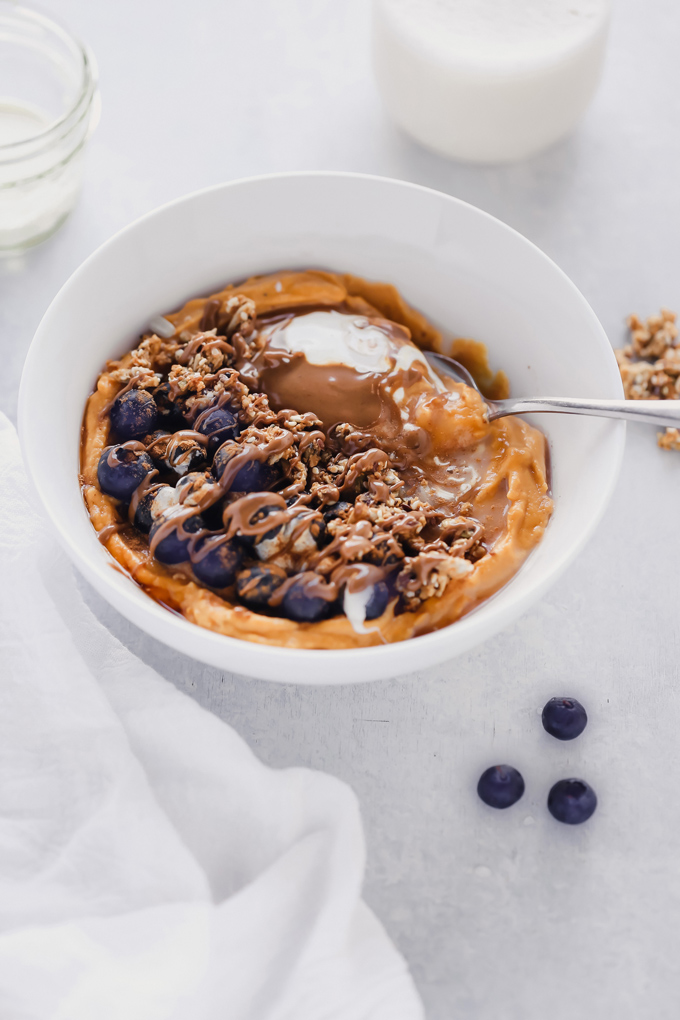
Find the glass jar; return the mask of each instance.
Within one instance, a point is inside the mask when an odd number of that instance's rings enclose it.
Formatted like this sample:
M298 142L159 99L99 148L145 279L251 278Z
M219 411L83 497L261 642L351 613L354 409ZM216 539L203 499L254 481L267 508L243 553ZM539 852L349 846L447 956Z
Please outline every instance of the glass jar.
M0 0L0 254L17 253L48 238L63 222L75 204L82 182L86 143L99 118L99 99L96 70L91 53L59 25L40 13L10 0Z

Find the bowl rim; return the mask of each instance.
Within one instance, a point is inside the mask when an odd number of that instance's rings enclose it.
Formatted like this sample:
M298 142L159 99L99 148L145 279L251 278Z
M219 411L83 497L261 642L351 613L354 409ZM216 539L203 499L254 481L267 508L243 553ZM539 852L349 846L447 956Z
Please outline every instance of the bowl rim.
M531 248L550 264L591 319L595 329L610 348L613 366L615 357L606 333L590 304L567 274L532 241L497 217L459 198L423 185L384 176L349 171L306 170L266 173L213 184L176 198L142 215L116 232L93 251L64 282L44 313L33 336L23 367L19 390L17 421L21 448L30 482L60 543L83 575L93 584L96 576L108 593L104 598L123 615L127 615L105 570L105 561L95 565L89 556L83 553L69 531L52 514L40 480L32 470L30 453L29 392L39 364L39 349L49 320L74 282L87 272L90 265L124 236L175 207L192 201L201 196L270 180L309 178L358 179L426 193L473 211ZM139 621L138 615L128 615L128 619L146 633L191 657L201 659L185 647L181 634L223 650L227 660L229 647L248 648L263 661L271 664L280 659L322 664L333 654L349 667L355 659L384 666L393 659L395 669L380 668L374 678L399 675L398 660L402 642L347 649L311 649L264 645L225 635L199 626L159 605L147 595L148 613L159 621L159 629L168 629L179 635L174 643ZM490 638L501 631L531 606L553 584L584 548L603 517L617 482L624 453L626 424L613 421L614 454L608 462L608 478L603 479L598 504L581 534L552 559L547 575L514 603L499 613ZM496 602L497 595L508 589L506 585L476 609L450 624L435 631L408 639L408 644L423 648L441 646L443 652L436 661L453 658L486 640L474 632L488 628L485 610ZM343 681L281 678L280 683L321 684L366 682L374 677L350 677ZM455 627L462 640L460 649L444 650L451 637L451 627ZM255 669L248 675L265 677L265 666L261 670Z

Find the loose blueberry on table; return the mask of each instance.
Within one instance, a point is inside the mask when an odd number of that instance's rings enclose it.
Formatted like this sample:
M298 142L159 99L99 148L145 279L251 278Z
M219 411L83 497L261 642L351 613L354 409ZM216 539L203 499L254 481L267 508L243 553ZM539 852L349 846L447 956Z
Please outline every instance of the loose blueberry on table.
M550 813L556 820L566 824L573 825L582 824L592 816L597 806L597 798L595 792L589 784L579 779L565 779L557 782L550 790L547 803Z
M575 698L552 698L545 706L542 713L542 721L544 729L552 736L560 740L566 741L574 739L583 732L587 724L588 719L585 709Z
M525 784L521 773L513 767L508 765L498 765L488 768L480 777L477 788L478 795L484 803L493 808L504 809L514 805L522 796L525 790Z

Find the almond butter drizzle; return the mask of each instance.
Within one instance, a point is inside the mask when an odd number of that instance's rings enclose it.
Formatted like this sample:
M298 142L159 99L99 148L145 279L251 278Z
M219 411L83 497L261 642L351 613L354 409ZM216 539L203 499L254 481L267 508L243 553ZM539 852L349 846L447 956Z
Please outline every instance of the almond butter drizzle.
M304 626L276 617L263 617L195 585L186 572L165 569L121 541L115 544L116 556L145 589L164 604L203 625L252 640L309 647L341 647L397 640L447 624L490 594L510 577L542 532L550 512L541 443L535 430L516 420L485 425L479 418L479 400L460 386L461 401L454 419L447 415L446 398L427 396L422 369L417 365L393 374L389 387L413 390L415 415L404 426L390 407L390 394L381 393L382 411L377 421L342 436L342 447L351 452L344 470L318 497L328 503L349 496L364 473L368 475L368 491L379 502L391 497L390 485L370 477L371 468L394 465L414 491L421 484L447 484L446 470L470 465L465 443L477 442L480 483L468 492L478 514L500 515L493 553L473 565L473 578L451 584L444 597L427 601L418 612L395 617L388 613L377 634L355 634L343 616ZM167 316L179 333L198 329L205 335L190 336L175 361L187 365L194 356L214 348L235 357L236 368L252 387L254 365L252 351L237 331L228 338L209 334L224 321L224 310L234 293L243 293L255 300L259 316L291 315L291 309L346 308L403 333L409 329L423 346L439 347L438 334L387 285L365 283L354 277L314 272L275 274L275 278L259 278L210 298L190 301L182 311ZM149 553L174 529L187 544L193 563L238 534L258 539L285 527L284 551L293 549L296 540L322 513L307 506L311 497L300 480L291 477L304 449L314 442L334 444L333 431L310 430L299 437L294 457L286 463L288 484L277 493L258 493L230 498L233 479L249 460L270 461L293 447L293 434L262 435L251 443L238 444L220 479L206 486L206 494L193 505L179 504L155 531ZM372 554L371 530L359 520L314 554L280 585L270 603L277 606L296 581L310 593L334 602L342 590L359 591L388 575L394 567L350 560L352 556ZM104 372L86 413L83 437L83 492L95 524L101 522L101 533L125 526L110 519L117 504L99 492L96 481L97 444L106 441L106 416L117 396L135 384L134 378L123 388L108 382ZM455 527L450 547L437 538L414 557L412 587L426 582L444 556L455 550L462 557L479 538L481 525L467 517L450 519ZM209 387L221 376L236 377L237 370L225 367L206 379L205 403L196 400L189 418L193 426L172 436L206 445L209 439L196 431L215 408L229 405L229 392L213 395ZM226 497L222 533L185 531L185 521ZM413 522L406 513L391 524L391 534L407 533ZM133 496L135 510L157 470L153 469ZM440 468L435 463L443 439L452 445ZM145 446L122 445L157 453L162 436ZM377 306L384 315L404 318L391 327L374 312ZM431 512L433 521L446 515L437 509L436 499ZM277 417L282 423L291 411L281 407ZM171 395L178 398L182 391L171 383ZM275 507L257 521L258 511ZM284 499L299 497L289 508ZM325 562L323 575L313 569Z

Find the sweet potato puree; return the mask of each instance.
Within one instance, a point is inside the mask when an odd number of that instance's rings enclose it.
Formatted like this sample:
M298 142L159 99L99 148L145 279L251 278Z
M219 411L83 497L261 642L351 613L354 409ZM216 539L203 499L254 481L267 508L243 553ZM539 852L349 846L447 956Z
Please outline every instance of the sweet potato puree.
M294 371L323 373L328 367L274 351L279 326L304 313L337 310L384 331L403 347L411 340L421 349L442 350L442 336L419 312L408 306L393 286L352 276L311 270L298 272L284 271L246 280L210 296L190 299L180 310L164 316L175 329L174 336L151 340L148 372L166 373L177 352L219 348L229 384L238 389L237 377L248 386L242 420L257 439L260 420L271 422L270 431L305 428L317 447L312 460L295 434L297 457L283 462L288 473L277 489L290 504L301 495L306 514L321 513L338 500L356 500L357 514L330 535L329 556L318 550L300 567L278 557L286 570L302 570L332 597L341 582L357 589L359 576L386 577L385 562L372 555L378 528L389 518L387 538L401 541L398 592L381 616L357 628L342 611L313 623L280 616L275 602L263 612L248 606L230 590L216 591L198 584L187 565L165 566L152 555L148 538L129 522L127 508L100 489L97 470L102 453L112 442L109 409L133 368L145 362L135 350L108 364L87 403L82 432L81 465L82 491L93 525L114 560L155 600L199 626L236 638L268 645L316 649L351 648L405 640L447 626L488 598L510 580L543 535L552 511L546 467L546 444L543 434L516 416L487 423L484 402L474 390L445 378L434 380L420 361L409 362L397 379L391 368L391 389L368 373L356 378L382 400L380 418L372 428L345 429L333 462L323 447L333 433L322 413L329 406L311 374L309 378L310 406L294 406L296 413L314 412L317 425L286 423L287 393L305 394ZM507 395L507 378L490 372L482 345L460 339L446 351L466 363L489 398ZM468 543L443 545L447 517L465 521L465 514L475 525L459 531ZM269 395L269 418L257 417L252 398L258 387ZM176 391L184 401L190 390L182 391L184 369L176 371ZM272 341L266 351L251 339L268 331ZM347 407L367 404L358 387ZM207 390L199 379L193 392L197 401ZM343 537L358 550L350 555L343 547ZM412 519L423 513L419 531ZM340 395L346 378L339 371ZM238 312L251 333L236 321ZM400 538L412 527L412 539ZM370 561L380 565L359 570ZM280 383L283 397L273 392Z

